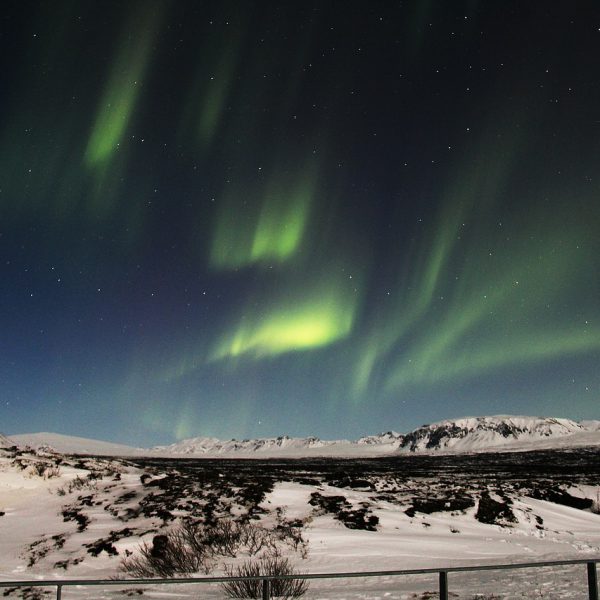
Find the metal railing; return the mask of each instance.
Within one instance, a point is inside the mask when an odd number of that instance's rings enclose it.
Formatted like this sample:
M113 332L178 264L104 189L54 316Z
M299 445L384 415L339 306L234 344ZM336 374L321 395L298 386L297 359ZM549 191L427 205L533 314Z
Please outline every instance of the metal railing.
M600 558L589 559L502 564L448 567L383 571L325 573L299 574L275 576L233 577L226 576L218 577L147 579L72 579L0 581L0 588L51 587L56 587L56 599L61 600L63 586L90 586L190 584L224 583L238 581L262 581L262 600L270 600L272 581L279 580L302 580L325 579L358 578L438 574L440 600L448 600L448 573L523 569L570 565L586 565L589 600L599 600L597 572L596 564L600 562Z

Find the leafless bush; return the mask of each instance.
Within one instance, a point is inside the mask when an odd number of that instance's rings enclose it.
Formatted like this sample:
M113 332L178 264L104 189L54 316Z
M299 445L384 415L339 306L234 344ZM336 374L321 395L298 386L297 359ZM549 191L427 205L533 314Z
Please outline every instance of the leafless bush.
M31 464L31 470L33 474L38 476L43 477L45 473L48 466L46 463L40 462L36 462Z
M196 544L200 546L208 546L212 548L212 552L216 555L234 557L237 555L242 544L242 531L245 526L236 523L230 520L223 520L210 527L205 527L197 524L193 525L188 524L183 526L188 537Z
M286 517L286 510L279 506L276 510L276 518L277 524L275 529L275 533L278 539L289 547L295 552L299 553L304 560L308 555L308 543L304 538L302 534L302 528L306 522L298 520L288 520Z
M256 525L246 524L240 527L241 541L242 545L247 549L248 554L253 556L267 549L274 549L276 541L272 532Z
M59 477L61 473L60 467L57 465L50 465L45 469L44 474L44 478L48 479L56 477Z
M27 462L21 458L16 458L12 461L12 465L20 470L25 470L27 466Z
M78 475L65 486L56 490L57 495L62 496L75 490L79 490L85 488L96 488L97 486L95 481L92 481L86 478L82 478Z
M224 520L213 526L185 521L165 535L155 536L152 545L142 544L137 555L124 558L120 570L137 577L170 577L176 574L185 574L201 572L208 573L220 558L233 558L239 555L278 557L280 553L278 548L284 544L301 553L302 558L306 558L306 543L300 533L277 529L269 530L257 525Z
M237 566L225 567L226 575L232 577L254 577L269 576L273 577L298 574L288 559L280 556L271 556L255 561L249 561ZM237 580L223 583L222 588L229 598L261 598L263 582L260 578L251 580ZM272 579L271 584L271 596L287 599L300 597L305 594L308 589L308 581L301 579Z
M43 461L38 461L34 462L30 462L27 466L28 470L27 473L31 476L47 479L60 476L61 471L59 466L54 464ZM24 469L26 465L22 462L16 463L19 468Z
M90 481L86 478L81 478L78 474L68 485L69 491L78 490L88 486Z
M285 524L284 525L280 525L276 528L275 533L280 540L288 546L295 552L299 553L304 560L308 555L308 541L303 537L301 528Z
M177 574L185 574L201 572L208 573L213 566L215 557L220 556L236 557L241 544L241 537L240 528L237 524L226 521L212 527L207 527L202 524L185 521L165 535L155 536L152 545L142 544L138 555L126 558L122 561L121 570L137 577L171 577Z
M205 552L194 551L187 543L183 530L172 531L168 536L155 536L152 544L143 543L138 554L123 559L120 570L136 577L144 578L159 577L172 577L178 574L185 574L209 571L208 564L208 557Z

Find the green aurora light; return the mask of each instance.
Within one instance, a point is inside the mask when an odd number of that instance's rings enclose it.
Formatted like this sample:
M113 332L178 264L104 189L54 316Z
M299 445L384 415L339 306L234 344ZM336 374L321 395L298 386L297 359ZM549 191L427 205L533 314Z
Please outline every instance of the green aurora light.
M283 262L290 259L300 252L308 226L317 183L317 179L314 168L308 167L301 175L291 179L274 176L253 196L240 189L231 192L222 201L215 225L210 260L212 266L221 269L234 269L258 263L266 264Z

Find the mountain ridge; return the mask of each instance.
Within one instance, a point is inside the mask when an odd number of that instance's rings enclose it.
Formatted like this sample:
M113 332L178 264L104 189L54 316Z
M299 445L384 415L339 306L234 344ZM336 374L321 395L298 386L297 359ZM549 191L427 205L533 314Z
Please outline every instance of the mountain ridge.
M315 436L297 437L283 436L240 440L222 440L212 437L193 437L172 444L147 448L135 448L121 444L51 433L23 434L11 436L7 439L19 445L47 446L64 453L130 456L184 457L297 458L314 456L363 457L392 456L396 454L465 453L499 451L514 451L600 445L600 421L576 421L564 418L495 415L448 419L424 425L404 434L392 431L362 437L356 440L322 440Z

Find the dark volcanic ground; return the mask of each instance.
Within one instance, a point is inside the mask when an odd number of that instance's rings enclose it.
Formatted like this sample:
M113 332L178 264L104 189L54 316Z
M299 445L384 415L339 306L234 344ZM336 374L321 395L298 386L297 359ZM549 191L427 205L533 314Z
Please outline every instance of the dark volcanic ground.
M245 518L258 518L264 511L259 505L277 482L291 481L316 487L310 503L319 509L333 514L349 528L374 529L378 524L371 516L370 505L385 501L404 506L406 514L460 511L478 505L476 519L490 524L507 525L513 522L512 501L521 496L528 496L584 510L594 510L594 500L569 491L576 485L600 486L600 449L595 447L565 450L457 455L402 456L365 459L310 458L302 459L134 459L133 463L152 472L167 475L149 482L164 491L156 498L162 515L183 508L182 499L187 499L186 510L208 521L218 518L234 504L245 507ZM360 490L369 494L360 507L350 506L346 501L343 490ZM198 511L188 501L200 492L204 500ZM334 496L324 490L324 485L339 489Z
M194 474L211 477L266 479L276 481L285 481L309 478L326 482L348 478L425 478L442 479L446 477L471 482L475 480L490 482L521 484L546 481L558 484L579 484L596 485L600 483L600 447L590 447L564 450L546 450L523 452L465 454L457 455L402 455L391 457L362 459L350 458L250 459L186 458L136 458L127 460L142 467L152 467L162 471L173 469L190 476Z

